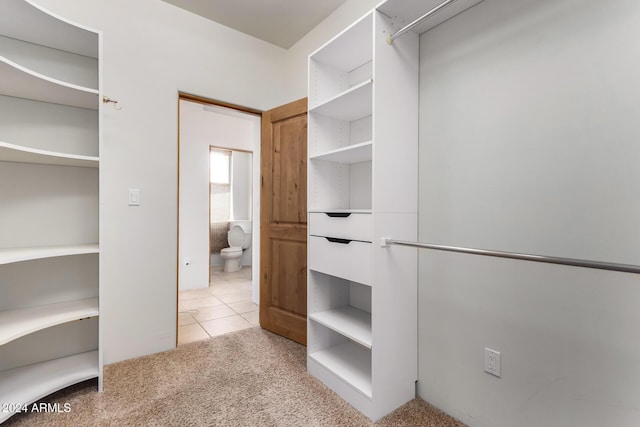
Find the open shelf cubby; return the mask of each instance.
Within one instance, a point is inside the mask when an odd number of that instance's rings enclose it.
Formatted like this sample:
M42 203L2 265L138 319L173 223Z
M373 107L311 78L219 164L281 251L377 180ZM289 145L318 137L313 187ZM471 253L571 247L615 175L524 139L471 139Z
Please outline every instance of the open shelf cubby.
M17 406L26 405L59 390L82 381L97 377L99 373L98 362L98 351L90 351L13 369L0 372L0 402L10 403ZM11 412L0 412L0 422L4 421L14 414Z
M99 312L98 298L83 299L39 306L0 311L0 345L2 345L31 333L64 323L97 316Z

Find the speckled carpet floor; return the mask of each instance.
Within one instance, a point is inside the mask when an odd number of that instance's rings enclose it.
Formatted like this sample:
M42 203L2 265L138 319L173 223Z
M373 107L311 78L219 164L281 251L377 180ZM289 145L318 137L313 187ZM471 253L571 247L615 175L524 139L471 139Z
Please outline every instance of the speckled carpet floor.
M60 413L35 412L12 416L3 426L249 426L396 426L465 427L462 423L446 415L420 399L413 400L375 424L306 372L306 348L291 341L257 327L181 346L169 351L113 364L105 367L104 378L104 393L96 393L96 379L73 386L47 397L43 402L59 405Z

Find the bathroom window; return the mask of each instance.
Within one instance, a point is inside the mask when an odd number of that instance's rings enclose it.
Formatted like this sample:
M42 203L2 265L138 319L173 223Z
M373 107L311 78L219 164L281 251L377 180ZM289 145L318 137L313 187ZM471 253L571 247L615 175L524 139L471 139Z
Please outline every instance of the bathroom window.
M211 236L210 240L212 253L219 253L221 249L228 247L227 238L227 233L229 229L229 222L231 218L231 151L215 148L210 148L210 224Z
M226 150L211 148L210 151L210 182L216 184L230 184L230 166L231 152L230 150Z

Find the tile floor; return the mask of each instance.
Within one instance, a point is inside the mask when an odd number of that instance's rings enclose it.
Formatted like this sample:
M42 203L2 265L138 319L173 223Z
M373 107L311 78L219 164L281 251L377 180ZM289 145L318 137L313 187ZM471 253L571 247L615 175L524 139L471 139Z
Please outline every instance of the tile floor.
M200 340L259 325L258 314L258 306L252 302L251 267L243 267L240 271L232 273L224 273L221 267L212 267L210 287L203 289L180 291L178 298L178 345Z

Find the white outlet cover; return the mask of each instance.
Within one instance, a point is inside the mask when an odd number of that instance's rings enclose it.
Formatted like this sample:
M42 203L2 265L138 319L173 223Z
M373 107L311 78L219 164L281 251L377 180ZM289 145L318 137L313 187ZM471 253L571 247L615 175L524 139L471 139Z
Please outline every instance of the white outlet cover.
M130 188L128 191L128 205L131 206L140 206L140 189L134 188Z
M484 371L497 377L501 377L501 353L492 349L484 347Z

